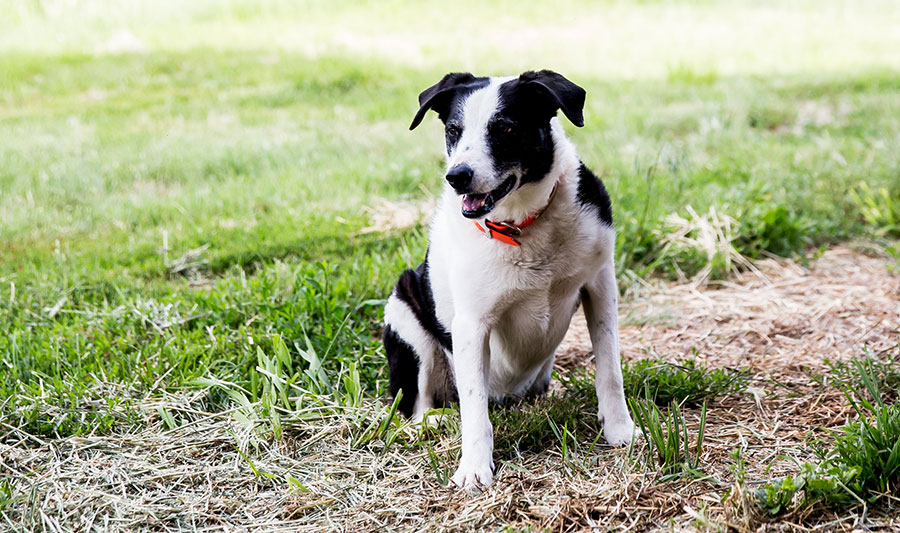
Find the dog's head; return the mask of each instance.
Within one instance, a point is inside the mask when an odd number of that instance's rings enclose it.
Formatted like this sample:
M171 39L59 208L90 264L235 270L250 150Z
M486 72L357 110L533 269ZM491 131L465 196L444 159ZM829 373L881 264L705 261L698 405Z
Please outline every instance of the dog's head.
M577 127L583 126L582 112L585 100L585 91L558 73L544 70L537 72L526 72L518 77L504 78L476 77L468 73L451 73L419 95L420 106L409 129L417 128L429 109L434 110L445 125L445 135L448 158L446 180L456 193L461 196L462 214L468 218L480 218L492 211L499 203L523 185L543 179L550 171L554 158L554 142L551 132L551 121L559 109Z

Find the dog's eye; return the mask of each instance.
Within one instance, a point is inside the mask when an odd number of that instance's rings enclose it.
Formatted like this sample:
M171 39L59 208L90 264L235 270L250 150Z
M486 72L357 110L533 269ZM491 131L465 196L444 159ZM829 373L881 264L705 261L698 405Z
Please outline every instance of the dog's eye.
M460 135L461 131L459 127L454 125L449 125L446 129L446 133L448 137L457 137Z
M503 135L507 135L513 133L514 129L514 125L506 122L499 122L494 124L493 131L497 134Z

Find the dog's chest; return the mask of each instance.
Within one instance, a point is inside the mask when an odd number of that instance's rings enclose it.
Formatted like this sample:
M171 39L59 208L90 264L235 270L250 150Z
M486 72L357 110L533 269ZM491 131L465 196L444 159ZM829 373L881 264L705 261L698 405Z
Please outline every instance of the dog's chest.
M584 281L577 276L554 280L548 284L511 292L496 319L495 329L505 337L515 338L523 348L534 347L539 352L546 352L545 344L558 343L564 335L578 302L580 288Z
M591 280L602 263L606 248L594 232L583 233L559 223L543 230L520 248L501 248L491 263L508 281L508 290L513 294L520 292L526 293L528 299L549 299L552 307L553 300L561 298L566 299L573 292L577 292L583 284Z

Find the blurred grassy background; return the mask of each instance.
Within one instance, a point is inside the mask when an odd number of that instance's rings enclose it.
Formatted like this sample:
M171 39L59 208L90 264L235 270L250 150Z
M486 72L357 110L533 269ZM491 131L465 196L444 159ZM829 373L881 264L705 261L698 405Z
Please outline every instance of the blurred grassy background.
M249 387L248 370L256 364L254 348L280 333L296 351L309 339L332 371L359 359L369 390L379 394L384 372L379 342L373 340L383 299L401 269L422 260L425 228L386 234L357 234L369 222L362 208L386 199L421 201L441 187L442 147L437 119L414 133L407 132L419 92L450 70L503 75L541 67L560 71L587 89L586 128L567 127L585 162L602 176L614 198L620 273L689 275L709 266L714 276L727 275L730 258L690 244L704 224L717 224L727 244L746 256L799 254L813 246L860 235L881 239L889 250L900 227L900 12L891 1L810 1L476 2L250 1L138 2L0 0L0 329L0 410L39 433L68 434L128 427L129 410L102 406L181 387L209 374ZM688 237L666 248L669 235L679 230Z

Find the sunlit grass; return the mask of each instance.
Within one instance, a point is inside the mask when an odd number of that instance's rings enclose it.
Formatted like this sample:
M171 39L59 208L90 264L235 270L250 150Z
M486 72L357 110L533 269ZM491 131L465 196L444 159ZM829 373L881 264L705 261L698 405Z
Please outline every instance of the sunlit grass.
M784 2L673 2L657 1L643 2L566 0L559 2L492 2L412 3L394 0L384 2L266 1L128 2L111 4L97 0L75 2L10 0L0 25L0 49L43 53L141 51L209 49L286 51L314 58L336 54L390 62L434 73L467 68L499 74L531 68L538 64L575 74L619 78L645 78L705 81L716 76L790 74L805 72L831 72L900 66L900 59L892 52L900 47L900 35L896 30L900 15L889 0L815 2L811 0Z

